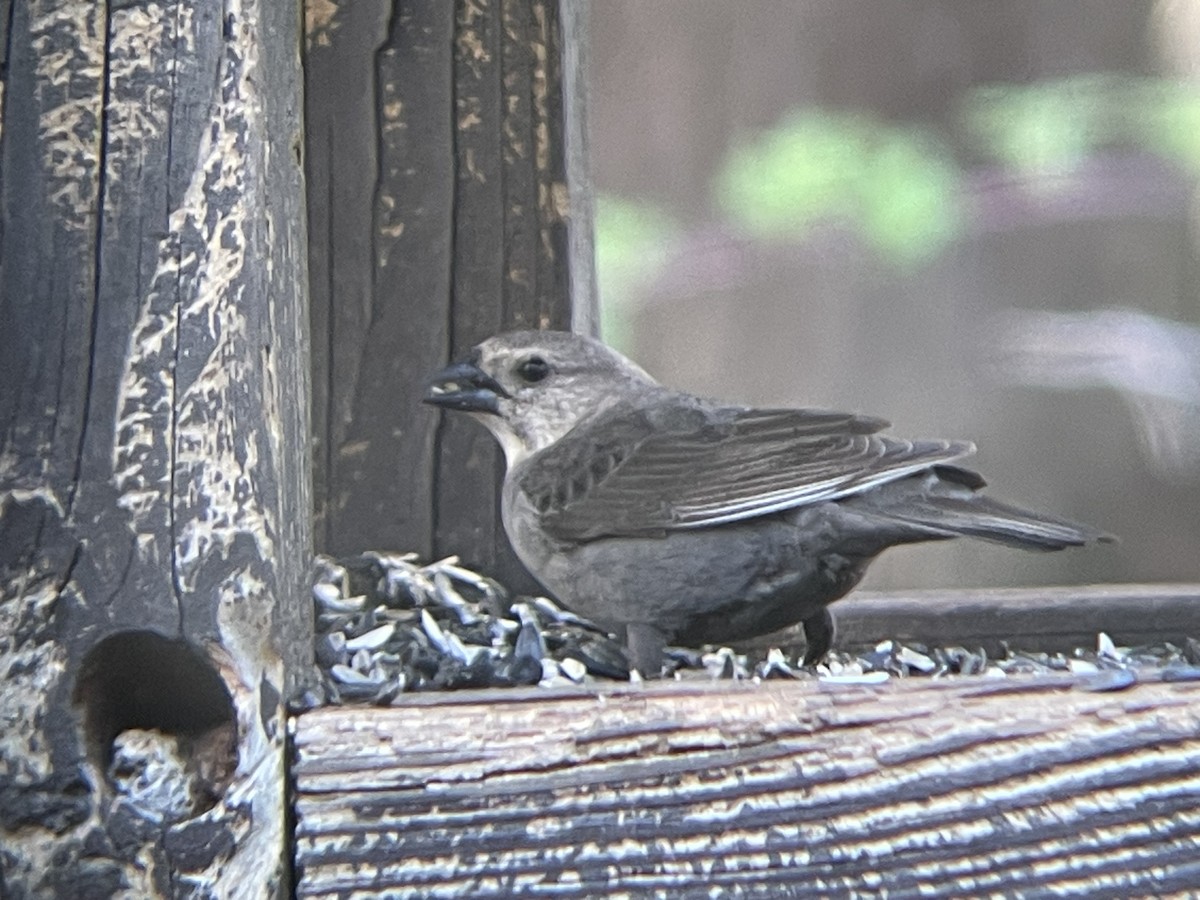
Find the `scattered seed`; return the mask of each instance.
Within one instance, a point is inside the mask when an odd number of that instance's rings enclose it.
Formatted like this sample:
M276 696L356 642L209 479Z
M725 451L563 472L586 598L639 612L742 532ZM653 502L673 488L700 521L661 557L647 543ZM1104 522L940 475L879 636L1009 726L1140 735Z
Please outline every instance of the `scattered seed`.
M318 636L315 649L317 662L326 668L330 668L336 664L346 664L349 655L347 649L348 642L345 634L339 631L335 631Z
M766 659L759 663L755 669L755 674L759 679L782 678L795 678L799 676L787 661L782 651L778 648L771 648L768 652Z
M421 609L421 620L422 628L434 648L444 655L450 655L450 645L445 633L437 622L427 609Z
M1127 656L1126 650L1117 647L1106 632L1100 632L1097 636L1097 655L1102 659L1109 659L1119 661L1123 661Z
M703 665L713 679L721 678L740 680L747 678L749 674L744 657L739 657L731 648L723 647L718 649L715 653L705 654L702 658Z
M332 677L340 683L349 686L364 686L368 685L379 686L382 682L368 674L359 671L349 666L336 663L330 670Z
M884 683L890 679L889 673L881 671L874 671L857 674L833 675L823 675L819 677L820 683L831 684L863 685Z
M319 582L313 585L312 592L314 599L323 606L336 602L341 599L341 589L335 584L327 582Z
M586 665L582 662L573 658L568 658L560 661L558 666L565 677L576 683L582 683L586 677L587 671Z
M389 623L375 628L349 640L345 643L345 648L351 652L362 650L376 650L382 647L388 642L395 632L395 625Z
M623 647L603 629L546 598L523 597L513 604L501 584L467 569L453 556L422 566L415 554L366 553L340 560L316 558L312 589L316 627L314 654L324 678L297 698L295 708L338 702L394 703L405 691L539 684L545 686L580 684L591 678L641 681L641 674L630 671ZM795 663L800 647L781 647L745 654L729 649L668 648L664 655L665 673L676 678L818 678L822 683L871 685L896 677L1012 676L1072 673L1080 690L1122 690L1136 682L1138 668L1150 669L1164 681L1200 681L1200 640L1186 637L1179 646L1119 647L1106 633L1097 634L1095 649L1080 649L1069 655L1022 651L1004 646L1000 657L991 661L983 648L933 647L887 639L859 653L834 650L814 672Z
M433 577L434 588L438 599L441 605L454 611L463 625L471 625L481 621L481 617L468 601L455 590L450 578L445 571L436 571Z
M1091 692L1102 692L1119 691L1129 688L1138 681L1135 673L1127 669L1110 669L1097 672L1080 679L1076 684L1080 689Z
M925 674L933 672L937 667L937 663L929 656L910 647L904 646L897 651L896 656L898 662L912 670Z
M1161 677L1164 682L1183 682L1200 681L1200 666L1188 665L1172 665L1162 670Z

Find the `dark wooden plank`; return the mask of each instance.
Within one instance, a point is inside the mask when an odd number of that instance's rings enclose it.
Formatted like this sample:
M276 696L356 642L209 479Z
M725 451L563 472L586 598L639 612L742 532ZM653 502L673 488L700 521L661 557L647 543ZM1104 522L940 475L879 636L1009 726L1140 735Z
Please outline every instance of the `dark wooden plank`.
M0 892L7 896L157 896L179 890L268 893L285 886L282 701L311 662L307 327L303 309L303 197L299 154L299 20L286 5L249 2L224 7L181 2L104 4L36 0L13 6L4 89L0 200L0 377L14 389L0 392L0 715ZM136 765L157 790L123 767Z
M513 328L571 328L573 319L566 218L565 150L562 126L567 111L562 98L561 37L557 3L515 0L482 3L466 1L458 5L455 47L456 132L455 265L449 358L461 358L474 343L496 332ZM442 421L438 446L435 555L459 553L468 564L494 574L516 590L536 590L536 585L510 551L500 521L498 486L503 474L503 458L491 437L470 423L451 416Z
M397 135L395 128L381 136L376 131L380 64L386 66L394 53L385 49L392 6L387 0L364 0L352 4L306 3L305 126L311 329L312 333L315 533L318 546L337 552L332 542L330 506L339 502L331 487L337 472L352 466L365 438L359 432L351 438L348 432L354 422L360 379L394 377L386 372L364 372L363 353L335 353L336 343L360 342L373 314L376 269L375 206L382 157ZM415 290L437 290L444 273L435 254L427 257L426 283L414 283ZM391 495L395 485L379 485L379 499L398 507L408 499ZM367 416L358 427L376 427L382 420ZM396 225L382 222L386 233L394 233ZM429 504L408 500L416 510ZM428 161L414 155L423 170ZM384 440L386 453L386 435L371 435L375 440ZM342 525L353 530L354 517ZM387 384L367 386L377 392Z
M298 896L510 896L525 892L554 897L631 895L710 896L714 890L750 897L876 895L895 897L1081 893L1092 897L1185 891L1200 875L1194 852L1200 829L1195 797L1200 785L1200 684L1142 683L1120 694L1088 693L1067 678L904 680L873 687L798 682L730 685L684 683L573 692L487 692L375 711L330 708L302 715L295 722Z
M501 282L503 289L500 314L512 320L514 327L536 328L545 311L546 294L553 296L552 284L543 285L545 249L538 233L543 220L539 210L539 177L536 154L547 149L538 145L535 100L538 35L534 28L534 9L524 0L500 0L500 23L504 37L500 44L499 74L501 82L501 108L497 122L501 141L499 165L493 179L504 186L503 233L504 263Z
M506 255L519 251L511 243L516 236L505 228L506 190L503 155L502 114L505 47L509 41L503 30L500 2L463 1L455 3L454 66L454 150L455 164L453 238L455 251L450 306L446 314L449 330L448 359L462 358L475 343L505 328L511 309L520 308L515 301L507 310ZM504 543L496 488L503 462L492 436L464 417L449 416L440 421L435 475L434 554L461 553L469 565L490 572L500 571Z
M1002 640L1015 649L1065 653L1079 647L1094 648L1098 632L1106 632L1118 645L1133 646L1170 642L1182 647L1187 637L1200 637L1200 584L1123 585L1119 584L1033 588L923 591L907 593L858 591L831 607L837 627L837 646L859 646L890 638L933 645L982 646L990 655L1002 651ZM768 646L802 642L798 628L754 640L753 645Z
M380 547L416 550L424 555L460 553L464 560L519 587L533 587L506 545L497 511L501 456L484 432L417 405L427 375L489 334L514 327L572 327L571 273L575 257L590 255L590 226L567 220L566 199L573 191L566 165L566 119L582 115L582 90L565 96L558 3L543 0L394 4L310 2L306 92L313 312L318 532L320 549L339 554ZM589 275L579 284L580 324L594 327L594 294ZM374 220L365 232L363 204L370 198ZM364 61L370 57L376 65L369 82ZM369 237L370 258L360 250Z
M0 0L0 121L2 121L5 80L2 73L7 70L9 51L9 33L12 16L12 0Z
M310 43L306 68L307 140L309 151L310 215L316 395L318 548L336 554L376 547L398 547L432 553L435 418L419 407L419 385L444 359L448 338L444 311L449 299L452 257L453 137L451 116L453 11L448 4L370 2L324 5L329 23Z

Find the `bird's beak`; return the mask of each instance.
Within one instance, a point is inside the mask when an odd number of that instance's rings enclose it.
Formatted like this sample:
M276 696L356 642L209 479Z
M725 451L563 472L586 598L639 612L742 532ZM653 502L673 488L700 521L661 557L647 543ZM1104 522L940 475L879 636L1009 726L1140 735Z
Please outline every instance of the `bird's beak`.
M498 402L502 398L511 398L510 394L494 379L471 362L453 363L435 375L429 383L423 402L429 404L459 411L499 414Z

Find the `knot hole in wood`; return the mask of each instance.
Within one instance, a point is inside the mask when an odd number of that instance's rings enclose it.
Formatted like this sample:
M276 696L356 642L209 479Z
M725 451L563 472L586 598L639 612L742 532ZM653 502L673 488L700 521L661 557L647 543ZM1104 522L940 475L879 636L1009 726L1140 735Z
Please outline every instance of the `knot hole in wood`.
M237 728L232 696L214 665L200 649L185 641L142 629L109 635L86 654L72 696L80 712L88 756L104 774L108 788L127 799L144 816L158 822L184 820L211 809L225 792L237 766Z

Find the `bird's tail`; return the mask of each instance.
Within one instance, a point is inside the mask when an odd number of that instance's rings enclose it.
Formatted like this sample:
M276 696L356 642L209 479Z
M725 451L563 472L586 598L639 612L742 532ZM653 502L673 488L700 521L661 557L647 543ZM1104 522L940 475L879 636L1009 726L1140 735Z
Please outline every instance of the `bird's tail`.
M884 521L896 527L898 542L903 542L967 536L1030 550L1050 551L1102 541L1113 541L1114 537L1089 526L1007 504L978 493L985 483L977 473L951 466L937 466L932 469L890 484L875 494L868 515L877 522Z

